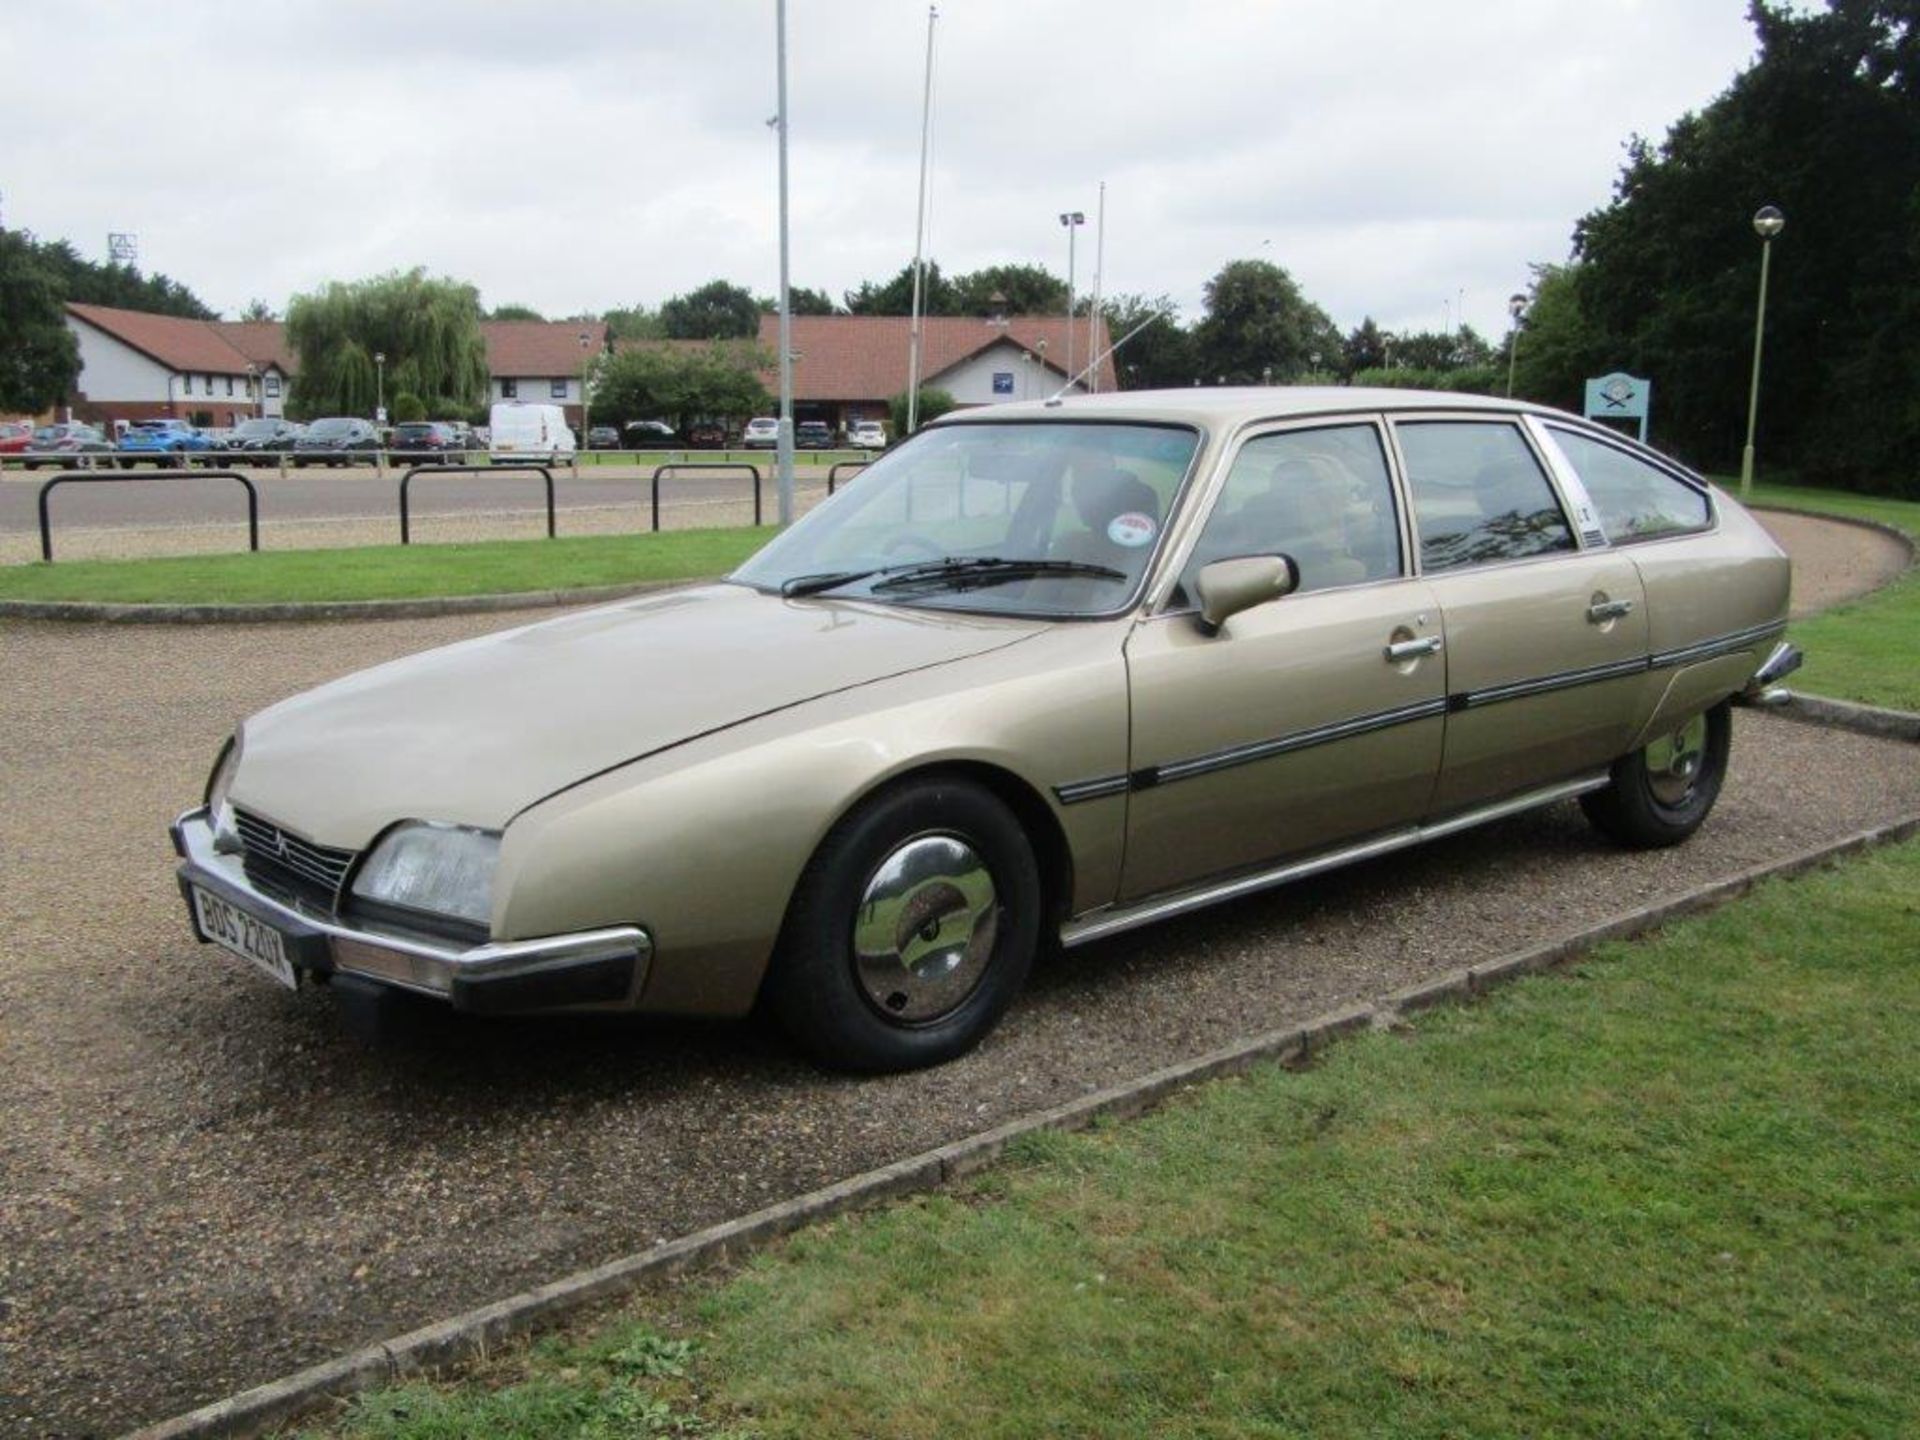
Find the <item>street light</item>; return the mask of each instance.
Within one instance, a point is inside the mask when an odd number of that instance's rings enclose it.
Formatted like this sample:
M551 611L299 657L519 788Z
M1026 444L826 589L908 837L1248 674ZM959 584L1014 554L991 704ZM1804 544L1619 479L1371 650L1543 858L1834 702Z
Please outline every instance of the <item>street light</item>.
M1069 232L1069 291L1067 303L1066 370L1068 385L1072 384L1075 373L1074 358L1075 267L1077 229L1086 223L1084 212L1075 211L1060 213L1059 221Z
M1507 378L1506 397L1512 398L1514 387L1518 328L1526 307L1526 298L1524 294L1516 293L1509 297L1508 308L1511 319L1509 338L1509 373Z
M583 330L578 337L582 351L581 386L582 413L581 420L580 448L590 448L589 433L589 410L588 377L590 358L591 337L589 332Z
M379 424L385 423L384 388L384 366L386 357L384 352L376 352L374 356L377 374L377 400L375 422Z
M1756 212L1752 220L1753 228L1762 241L1762 258L1759 283L1750 391L1749 415L1746 440L1742 458L1741 489L1743 497L1750 493L1754 470L1755 440L1771 242L1785 227L1784 213L1776 206L1766 205Z

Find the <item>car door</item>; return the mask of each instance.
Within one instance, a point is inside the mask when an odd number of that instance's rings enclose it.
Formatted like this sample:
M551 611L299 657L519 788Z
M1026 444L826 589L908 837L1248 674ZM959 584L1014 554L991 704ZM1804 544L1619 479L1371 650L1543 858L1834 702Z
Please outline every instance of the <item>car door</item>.
M1366 421L1294 426L1255 435L1241 443L1166 607L1137 626L1127 641L1132 732L1126 853L1120 899L1133 899L1418 819L1430 795L1441 757L1445 692L1440 610L1426 584L1408 574L1406 530L1392 488L1382 426ZM1276 553L1294 557L1301 579L1295 594L1239 613L1211 636L1197 624L1195 580L1202 565L1234 555Z
M1641 580L1632 560L1608 547L1589 514L1576 529L1517 418L1401 418L1393 423L1418 539L1419 567L1445 618L1448 703L1445 752L1432 812L1439 815L1602 769L1627 749L1647 667L1647 619Z

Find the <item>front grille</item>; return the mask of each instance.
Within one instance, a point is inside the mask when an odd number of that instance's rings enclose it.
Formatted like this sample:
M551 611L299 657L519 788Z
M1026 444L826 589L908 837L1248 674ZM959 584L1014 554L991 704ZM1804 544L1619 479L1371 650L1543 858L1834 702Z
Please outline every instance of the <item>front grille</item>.
M233 812L241 843L244 870L253 881L297 899L316 903L330 910L335 908L345 876L357 855L354 851L321 846L287 832L271 822L237 809Z

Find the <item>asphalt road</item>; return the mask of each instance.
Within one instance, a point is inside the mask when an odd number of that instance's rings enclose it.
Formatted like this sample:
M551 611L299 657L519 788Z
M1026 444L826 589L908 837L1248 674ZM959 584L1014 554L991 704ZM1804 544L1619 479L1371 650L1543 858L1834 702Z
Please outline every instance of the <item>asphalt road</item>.
M1689 845L1656 854L1623 854L1597 839L1571 804L1076 952L1045 965L998 1032L976 1053L932 1072L864 1081L819 1075L757 1026L613 1021L471 1023L424 1008L369 1037L326 991L280 992L190 936L173 879L165 823L196 798L216 746L239 716L337 673L512 622L493 615L377 624L179 628L0 625L0 1099L0 1435L108 1435L324 1357L1322 1010L1582 928L1600 918L1864 826L1920 813L1920 749L1741 714L1731 780L1710 823Z

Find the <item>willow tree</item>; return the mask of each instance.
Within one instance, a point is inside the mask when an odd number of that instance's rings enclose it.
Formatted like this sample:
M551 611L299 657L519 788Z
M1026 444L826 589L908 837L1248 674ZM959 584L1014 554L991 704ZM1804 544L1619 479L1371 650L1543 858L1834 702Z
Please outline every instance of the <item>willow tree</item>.
M478 289L448 278L428 278L422 268L351 282L333 282L314 293L294 296L287 310L287 334L299 357L299 373L293 388L292 405L301 416L373 414L382 377L375 357L384 355L384 389L389 399L404 393L419 397L430 414L466 414L485 402L489 375Z

